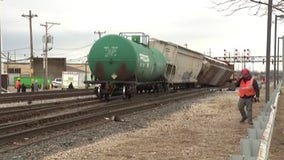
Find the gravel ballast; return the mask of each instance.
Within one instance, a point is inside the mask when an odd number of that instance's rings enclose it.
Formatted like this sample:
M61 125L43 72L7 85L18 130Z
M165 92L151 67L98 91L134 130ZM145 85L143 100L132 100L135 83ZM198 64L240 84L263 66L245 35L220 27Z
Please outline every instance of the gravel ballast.
M55 138L5 153L1 153L1 159L35 159L52 160L105 159L109 160L140 159L160 160L169 159L182 159L201 160L199 159L213 160L228 159L230 154L239 154L239 145L240 139L246 137L247 130L250 126L246 123L238 123L241 118L237 107L238 97L237 92L219 91L201 98L197 98L193 100L177 101L155 109L128 115L120 116L126 121L122 122L117 122L109 120L104 120L108 122L102 126L92 126L92 124L88 124L78 131L71 130L63 136ZM253 104L253 117L256 118L263 106L263 91L261 91L261 103L257 103Z

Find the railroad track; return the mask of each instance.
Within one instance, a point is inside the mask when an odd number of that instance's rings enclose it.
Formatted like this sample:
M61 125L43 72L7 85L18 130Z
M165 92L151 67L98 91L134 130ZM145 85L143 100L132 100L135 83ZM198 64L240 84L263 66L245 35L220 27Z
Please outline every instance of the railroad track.
M119 100L106 103L98 103L98 101L91 101L87 104L79 103L75 105L82 106L76 110L66 113L56 114L49 116L40 117L23 121L17 121L0 125L0 144L3 145L8 144L17 140L22 139L27 137L31 138L35 135L39 135L43 132L62 128L77 125L81 123L85 123L89 121L96 122L95 120L99 121L103 119L103 117L109 117L115 115L120 115L129 114L134 112L139 111L150 109L161 106L160 104L164 104L175 101L185 99L195 98L198 96L210 93L211 91L207 89L201 89L188 92L179 92L168 94L154 96L150 96L146 99L138 96L130 101L125 101ZM72 106L71 102L70 104L64 104L64 107ZM0 152L4 152L3 148Z
M42 100L58 98L64 98L73 96L88 95L93 95L94 93L95 92L91 89L77 89L73 90L61 90L51 91L33 92L17 93L13 93L1 94L0 96L0 100L1 104L6 103L11 103L27 101Z
M43 115L46 115L50 113L54 113L59 112L63 110L68 110L76 108L78 108L78 105L89 105L93 103L97 103L101 102L95 97L93 96L91 97L86 97L71 99L69 99L61 101L44 103L45 104L38 104L22 106L12 107L1 108L0 111L0 127L4 125L14 124L12 123L15 121L21 121L25 119L26 119Z

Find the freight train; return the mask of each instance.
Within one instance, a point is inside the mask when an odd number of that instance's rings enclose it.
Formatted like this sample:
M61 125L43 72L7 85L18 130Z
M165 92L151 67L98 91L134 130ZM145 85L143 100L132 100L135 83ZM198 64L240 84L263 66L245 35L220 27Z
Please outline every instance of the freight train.
M156 39L150 39L149 36L143 33L131 33L121 33L118 35L106 35L95 42L91 49L87 58L90 69L95 79L88 83L96 84L100 84L96 91L98 97L108 99L108 96L112 94L118 93L122 94L124 98L130 98L133 93L166 91L169 89L188 88L199 85L214 86L221 86L230 78L233 73L233 67L228 63L218 60L212 58L173 43L168 42Z

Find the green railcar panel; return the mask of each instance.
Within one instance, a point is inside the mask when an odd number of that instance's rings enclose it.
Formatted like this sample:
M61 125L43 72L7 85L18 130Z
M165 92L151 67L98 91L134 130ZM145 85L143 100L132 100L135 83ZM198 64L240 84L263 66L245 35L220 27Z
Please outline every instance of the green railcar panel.
M88 57L88 61L91 72L95 75L96 79L100 81L150 81L155 80L159 77L163 75L166 64L165 60L163 56L159 51L152 49L140 44L134 42L123 37L116 35L107 35L98 40L92 47L89 53Z

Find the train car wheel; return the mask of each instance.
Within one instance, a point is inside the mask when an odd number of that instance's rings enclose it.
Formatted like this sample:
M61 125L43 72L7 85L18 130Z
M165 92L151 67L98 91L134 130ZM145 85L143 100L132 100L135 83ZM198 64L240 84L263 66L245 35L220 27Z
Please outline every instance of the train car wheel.
M124 84L122 89L123 95L123 99L126 99L126 86Z
M131 97L132 87L130 86L125 86L124 84L123 89L123 99L130 99ZM135 93L135 90L134 91Z
M101 99L103 96L101 92L101 87L98 87L96 92L98 92L96 94L99 99Z
M106 95L104 97L106 102L107 101L108 103L109 99L109 94L105 93L107 94L103 94Z

